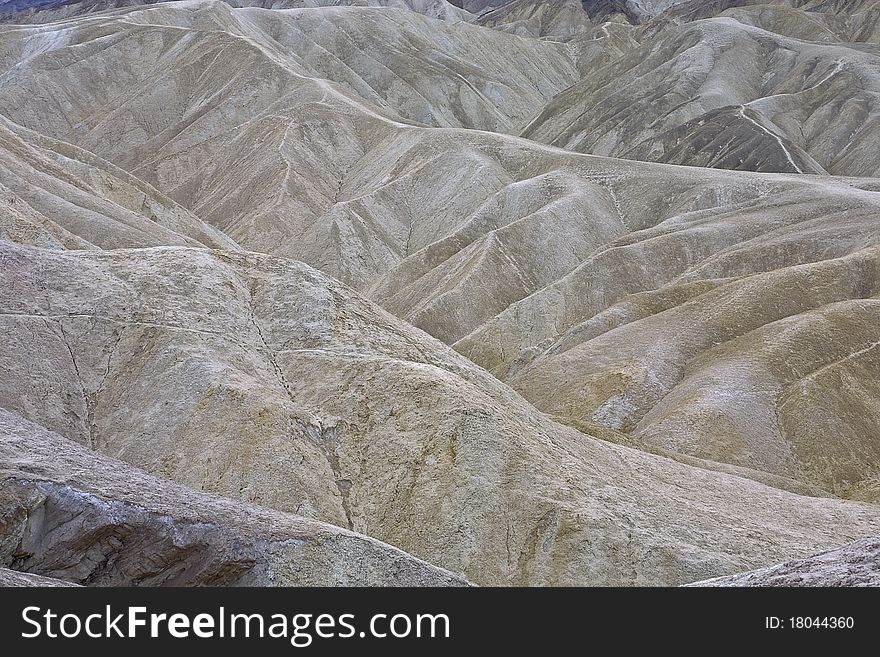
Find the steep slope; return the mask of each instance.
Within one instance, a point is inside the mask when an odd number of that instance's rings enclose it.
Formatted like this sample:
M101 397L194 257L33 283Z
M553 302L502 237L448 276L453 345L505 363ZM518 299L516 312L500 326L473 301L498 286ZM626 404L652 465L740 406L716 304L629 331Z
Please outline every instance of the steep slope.
M231 49L256 45L269 61L255 68L281 67L286 73L333 80L392 119L443 127L461 127L511 133L576 151L657 162L762 171L874 176L880 168L874 144L878 136L877 46L850 41L876 41L880 23L880 6L868 2L844 7L831 3L718 3L690 17L687 3L613 3L585 10L572 0L555 0L550 3L516 0L479 17L479 24L498 28L490 32L459 20L441 24L429 17L443 13L411 2L403 9L323 6L289 12L248 9L233 14L190 1L166 4L150 9L120 10L80 25L107 39L108 21L114 16L116 31L130 28L129 22L212 32L212 41L227 33L245 39ZM590 17L601 22L619 4L632 22L648 24L634 29L627 47L600 48L605 59L595 57L596 42L611 37L607 24L591 32ZM106 48L105 56L119 56L118 49L152 48L139 37ZM168 70L200 65L187 53ZM177 76L160 73L164 87L181 85ZM50 48L64 52L68 38L51 38ZM14 37L42 41L35 32L16 31ZM28 65L13 80L29 75L39 80L39 73ZM23 107L14 119L21 122L37 108ZM122 96L141 99L145 91L128 88ZM275 108L286 118L291 100ZM111 62L106 75L122 77ZM573 40L567 47L549 42L558 39ZM679 21L714 16L680 26ZM551 39L513 38L512 34ZM155 73L139 72L151 80Z
M692 0L661 0L655 3L661 11L648 12L649 16L659 16L680 21L692 21L719 15L723 12L737 9L758 10L795 9L819 24L828 21L840 24L847 23L858 24L864 21L873 22L877 19L878 5L877 0ZM847 40L859 41L864 39L856 37Z
M732 281L719 280L685 290L686 279L669 288L667 300L630 297L611 311L582 324L545 353L537 362L511 377L511 384L543 409L563 417L600 423L631 433L640 441L660 448L765 471L810 483L840 495L877 501L880 497L880 457L872 428L877 421L876 352L880 251L875 246L845 257L816 264L796 266Z
M237 250L236 244L219 230L209 226L152 187L109 163L72 145L50 139L0 118L0 238L54 248L110 248L166 245L201 246Z
M299 586L367 585L380 586L445 586L466 584L461 579L374 540L332 526L201 493L146 474L119 461L107 459L9 413L0 412L0 564L30 573L82 584L112 586L198 585Z
M688 22L716 16L730 9L747 8L796 9L803 13L809 13L817 22L825 20L830 15L835 22L839 17L843 21L852 16L857 22L867 17L873 21L872 15L878 10L877 0L665 0L583 0L583 7L595 21L602 21L613 15L625 16L632 24L647 23L657 18L681 22Z
M854 45L862 43L875 44L880 43L880 3L874 0L868 2L839 4L835 7L834 3L826 3L814 7L803 5L804 9L797 9L798 3L753 3L726 10L722 15L735 19L741 23L761 28L785 36L807 41L830 43L843 41Z
M38 53L17 70L10 70L0 94L3 109L25 122L40 114L42 129L103 155L150 182L246 247L303 260L364 290L374 286L380 275L431 244L457 234L497 194L511 184L537 179L523 190L529 197L545 174L563 181L561 194L571 189L573 217L595 217L570 227L587 233L550 262L545 256L551 244L538 249L520 269L550 268L480 311L484 316L459 327L447 340L462 337L509 304L566 274L598 247L629 232L674 216L675 211L622 226L617 204L633 204L632 212L647 211L639 196L645 190L655 201L662 196L640 185L631 198L612 198L618 187L604 181L652 174L636 167L578 159L521 142L474 133L421 130L386 116L329 83L292 73L267 47L193 28L171 29L157 23L205 21L209 25L228 22L240 27L246 11L278 21L276 14L254 10L232 11L215 2L195 11L150 10L139 12L137 22L155 20L153 27L105 24L110 33L99 49L93 42L56 48L68 39L73 45L94 35L93 20L72 24L73 34L49 44L41 33L16 28L8 33L9 42ZM166 37L179 46L163 50L169 56L146 62L146 72L111 75L121 86L104 92L102 87L79 84L75 114L53 108L35 88L51 89L54 97L70 96L76 78L113 70L128 48L138 44L155 52ZM252 67L273 72L264 78L218 75L231 67L231 57L253 57ZM675 180L696 180L681 191L684 204L721 180L680 172ZM558 193L549 187L542 195L532 196L503 223L513 223L538 209L536 198L552 205ZM744 179L734 185L743 201L764 184ZM167 98L176 99L177 112L165 110L156 124L154 108ZM126 147L121 134L142 134L141 147ZM77 48L71 65L58 67L59 57L71 48ZM109 111L110 97L129 99L119 108ZM298 12L322 21L328 10ZM395 311L410 317L413 311L395 302ZM688 211L673 200L659 205ZM353 17L359 10L348 9L337 13ZM544 239L561 240L543 230ZM390 9L369 16L390 16ZM534 41L499 35L523 43ZM10 65L19 51L11 50ZM420 324L437 334L428 322Z
M868 181L833 181L749 175L657 166L581 157L512 140L434 131L428 141L413 133L389 150L387 164L408 178L416 172L448 171L469 160L481 162L479 176L486 189L472 200L461 194L444 230L433 239L420 222L414 224L411 254L372 287L370 295L389 309L450 344L471 335L488 350L485 356L467 350L480 364L501 375L527 350L547 342L545 349L569 329L617 302L626 294L656 289L705 264L710 279L709 264L718 262L718 277L743 275L845 254L877 240L878 199ZM386 183L374 199L360 199L358 205L378 213L379 200L391 204L393 191ZM416 216L434 216L430 227L436 230L439 216L429 195L416 206ZM371 178L357 182L360 187L386 180L386 161L376 158ZM761 244L763 236L773 237L785 258L773 263L769 251L775 243ZM497 333L481 337L496 317L506 338L500 343ZM425 156L442 149L443 158ZM560 307L559 296L566 298L566 307Z
M43 23L90 14L146 5L156 4L161 0L7 0L0 3L0 22L19 23ZM255 7L275 10L324 7L348 6L365 7L385 7L410 10L437 19L453 22L474 20L474 16L444 0L222 0L232 7ZM164 0L164 2L186 2L189 0Z
M488 198L458 229L409 256L372 288L371 295L389 309L451 344L466 356L512 383L543 410L574 420L587 420L630 431L687 376L691 360L718 345L756 330L755 335L736 344L737 353L749 362L754 379L723 377L694 384L720 391L726 379L738 393L704 399L715 411L695 426L689 404L672 394L662 412L682 422L643 429L655 446L770 472L853 497L875 500L878 460L870 428L876 390L842 387L828 377L814 381L810 394L797 404L771 396L766 380L785 387L809 371L871 346L873 319L864 317L866 332L842 328L831 333L839 349L823 349L829 333L800 313L824 312L823 306L852 301L850 312L876 293L872 263L880 237L877 183L755 176L624 165L523 148L522 152L509 151L493 165L516 180ZM761 347L779 327L772 323L789 317L816 332L814 352L803 345L805 363L780 372L776 356ZM761 426L775 426L777 410L784 404L791 421L782 429L755 435L756 410L752 390L769 399L760 410ZM845 362L842 369L872 382L873 350ZM835 430L848 438L830 443L812 426L826 428L833 417ZM463 156L451 135L444 150L451 162ZM771 442L794 456L769 460ZM406 161L424 162L416 146ZM753 445L744 446L740 435L752 436ZM832 389L838 401L826 408ZM404 161L395 150L397 167Z
M643 45L592 73L550 102L521 132L524 137L580 152L660 162L761 171L873 176L880 172L880 158L874 145L880 136L880 79L877 75L878 49L873 47L792 39L724 16L683 25L648 26L639 38Z
M192 1L91 13L103 4L65 5L57 22L0 27L0 217L0 238L51 250L0 244L0 402L18 449L66 455L44 482L12 468L10 503L33 511L34 491L52 491L49 504L96 518L95 533L117 530L99 510L121 496L92 479L79 482L87 507L70 507L58 488L71 468L114 470L116 457L146 471L129 476L179 503L187 486L223 496L198 509L227 505L237 520L221 523L221 538L193 539L208 551L242 539L240 500L361 531L483 584L666 584L700 580L798 557L879 531L879 508L834 498L880 502L879 394L880 182L829 174L877 175L877 13L873 2L597 2L512 2L472 19L439 2L403 0L378 8L312 1L279 11ZM77 557L63 545L14 565L52 574L50 562ZM237 583L240 562L221 553L215 571ZM125 498L141 516L170 515L141 499ZM333 548L312 580L318 584L343 556ZM629 160L584 155L516 136L532 139ZM382 545L375 583L389 582ZM245 562L276 563L258 547ZM385 312L327 275L339 278L395 315ZM84 567L76 581L110 576ZM157 537L155 522L144 522L135 531ZM166 569L144 581L172 581ZM457 354L405 322L453 346ZM768 175L717 169L789 172Z
M65 581L16 571L5 568L0 568L0 587L71 587L76 585Z
M583 0L582 5L583 8L593 22L600 23L615 19L622 19L632 23L637 23L644 12L636 11L639 9L638 5L630 0Z
M268 34L281 52L296 56L306 75L329 79L381 109L389 110L409 121L437 127L462 127L502 132L517 132L526 119L550 98L579 79L570 50L561 45L511 37L464 23L447 26L410 12L348 9L285 13L246 10L238 15L261 28L260 36Z
M880 586L880 541L875 537L856 542L847 546L811 557L728 577L709 580L691 586L786 587L808 586L819 587L862 586Z
M478 15L486 12L503 5L511 0L451 0L451 4L457 7L460 7L474 14Z
M880 508L785 493L739 477L699 469L598 440L549 421L502 384L445 347L306 266L265 256L173 248L107 252L52 252L3 244L0 316L7 350L0 356L1 406L93 449L193 487L348 526L483 584L670 584L702 579L799 556L875 532L880 528ZM37 390L60 391L44 399Z
M327 7L298 11L234 10L222 2L189 1L123 10L55 24L5 27L0 33L5 53L3 85L10 101L23 99L41 82L49 84L21 107L4 105L4 114L25 124L39 113L49 115L45 131L62 138L60 120L67 130L95 129L95 125L78 125L85 119L102 117L104 126L126 118L145 124L131 127L144 141L155 137L158 127L187 117L219 120L216 137L234 125L234 116L219 116L204 105L216 106L218 97L232 102L231 94L251 92L238 102L249 102L253 111L271 108L276 116L311 99L296 101L292 89L310 90L313 94L339 93L314 78L330 78L351 94L396 117L431 125L513 131L551 96L573 83L578 75L565 46L520 39L465 24L445 24L410 11L356 7ZM234 58L248 65L238 76L229 80L222 66ZM144 56L132 69L123 66L134 51ZM159 107L170 114L167 120L157 116ZM176 43L178 47L163 51L164 43ZM146 112L146 116L127 116L136 111ZM109 90L101 85L112 79ZM243 78L248 71L258 75Z
M531 0L515 0L479 17L477 24L522 36L541 37L568 38L591 29L593 25L581 4L580 0L551 0L547 1Z
M422 20L415 13L386 10L305 10L288 15L258 10L233 11L221 3L206 3L190 8L164 6L126 14L124 19L81 19L58 27L10 28L0 36L9 46L0 92L0 111L53 136L86 148L153 184L202 218L253 250L268 251L318 264L348 282L365 281L399 260L398 249L405 250L407 214L400 214L394 225L378 225L363 231L361 218L343 202L358 190L346 188L346 180L371 163L369 153L408 127L335 84L295 72L304 68L273 39L252 25L262 19L268 31L284 38L277 21L287 21L287 32L304 20L318 34L317 24L359 16L390 26ZM474 48L489 34L519 48L530 77L550 84L549 70L536 55L533 42L469 26L475 33ZM458 81L464 115L495 122L499 113L493 106L487 116L468 81L446 67L439 74ZM401 204L415 203L414 179L395 181L407 198ZM452 178L441 197L430 200L438 206L459 194ZM510 80L516 78L499 55L498 75ZM441 80L427 76L423 85L442 88ZM537 44L555 53L564 46ZM433 20L428 36L441 34ZM471 165L452 175L467 177ZM499 87L493 94L502 99L507 93ZM235 36L235 30L263 37ZM135 52L136 65L125 64Z
M591 422L632 433L643 445L756 470L857 499L876 500L877 457L868 428L850 409L870 403L872 392L850 387L837 391L835 430L848 437L829 446L801 417L817 420L834 382L823 379L802 401L786 403L793 419L780 429L774 416L785 400L772 398L758 411L749 407L745 393L784 389L801 376L796 369L780 373L758 342L740 341L744 356L759 362L753 380L738 379L738 395L700 399L687 392L706 378L692 378L688 363L716 345L760 330L770 336L782 319L814 326L812 311L873 296L873 279L860 273L872 251L850 259L846 257L879 242L877 185L866 181L752 175L668 167L579 156L519 139L472 131L427 129L395 119L333 84L290 71L293 64L274 51L286 15L209 3L187 9L163 7L136 12L137 21L97 18L71 23L72 35L48 43L42 28L16 28L8 33L10 42L37 54L27 60L29 75L10 69L0 102L23 120L41 107L43 128L95 151L142 176L248 248L302 260L359 288L392 312L434 335L512 384L541 408L569 422ZM60 95L71 94L73 78L114 64L133 42L149 46L146 71L168 81L170 97L188 99L176 114L164 112L165 126L147 119L158 101L144 98L143 89L166 98L165 87L136 70L115 76L122 88L103 91L88 87L76 97L79 116L56 110L38 96L33 80ZM412 13L349 9L300 10L297 20L336 21L358 16L409 23L425 20ZM813 280L809 264L842 260L821 270L831 290L825 297L804 291L788 304L778 304L790 276ZM772 312L739 311L721 301L748 288L747 277L758 274ZM252 77L211 74L231 66L222 58L243 53L254 58L254 66L273 73L255 83ZM870 346L872 334L852 332L840 343L845 356ZM135 106L116 109L112 121L104 116L110 97L126 92ZM655 345L659 334L673 345L687 336L680 362ZM153 135L135 150L116 131ZM109 31L105 42L68 45L94 36L97 23ZM213 31L217 25L252 35L237 37ZM59 69L60 55L76 47L76 57ZM857 358L845 361L844 366L873 367ZM760 435L749 435L754 422L768 429ZM807 358L823 365L829 350ZM496 34L523 44L536 41ZM691 28L703 35L706 21ZM703 316L721 318L714 326Z

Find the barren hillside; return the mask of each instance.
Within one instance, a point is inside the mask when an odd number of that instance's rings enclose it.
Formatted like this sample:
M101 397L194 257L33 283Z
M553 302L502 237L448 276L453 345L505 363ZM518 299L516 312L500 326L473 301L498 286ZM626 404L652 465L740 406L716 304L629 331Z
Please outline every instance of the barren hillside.
M25 2L0 2L0 497L2 583L47 584L39 575L78 584L671 585L690 583L864 583L845 551L811 560L807 557L880 533L880 2L748 2L329 1ZM168 541L169 525L187 536L186 547ZM99 538L111 528L120 540L110 546Z

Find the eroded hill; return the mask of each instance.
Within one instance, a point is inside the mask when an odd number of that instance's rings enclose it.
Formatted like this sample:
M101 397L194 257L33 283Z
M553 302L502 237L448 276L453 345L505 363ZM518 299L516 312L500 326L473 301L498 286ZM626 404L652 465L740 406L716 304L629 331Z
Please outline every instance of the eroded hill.
M877 179L877 2L466 3L464 12L445 2L228 3L189 0L162 4L78 3L17 15L22 21L0 25L0 371L2 502L16 521L3 526L1 566L78 583L523 584L677 584L715 578L808 556L880 532L879 388L880 183ZM190 558L167 544L167 523L212 527L187 534L209 567L185 581L177 579ZM91 550L125 567L69 566ZM131 511L121 525L101 512L109 503ZM145 541L157 555L149 569L135 557ZM118 546L99 541L107 530L125 537ZM81 528L67 522L72 513L90 518Z

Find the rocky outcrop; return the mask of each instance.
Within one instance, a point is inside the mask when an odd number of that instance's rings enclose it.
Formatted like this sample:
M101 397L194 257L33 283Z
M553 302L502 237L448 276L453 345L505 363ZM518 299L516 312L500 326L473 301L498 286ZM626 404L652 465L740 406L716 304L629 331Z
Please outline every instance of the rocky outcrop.
M463 580L380 542L329 525L206 494L148 475L119 461L102 456L5 411L0 413L0 564L23 573L19 578L38 575L80 584L116 586L196 585L315 586L442 586L466 584ZM15 583L14 576L5 575L6 582Z
M696 583L690 586L717 587L828 587L880 586L880 539L874 538L867 539L805 559L796 560L746 573Z
M4 568L0 568L0 587L75 587L76 585L62 580L17 571Z

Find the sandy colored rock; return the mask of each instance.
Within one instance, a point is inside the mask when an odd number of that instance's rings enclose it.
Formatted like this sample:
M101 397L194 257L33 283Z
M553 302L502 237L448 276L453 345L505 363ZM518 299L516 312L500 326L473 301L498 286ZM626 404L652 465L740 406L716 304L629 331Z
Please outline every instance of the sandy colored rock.
M421 583L426 562L481 584L678 584L741 572L814 554L880 532L878 427L880 188L877 178L877 2L562 2L468 2L464 12L443 1L227 3L189 0L170 3L84 2L26 14L0 26L0 395L12 436L31 435L69 455L47 480L9 478L11 504L30 509L44 493L69 541L28 543L28 568L60 568L75 581L170 582L184 557L169 548L155 507L108 474L118 459L167 499L169 523L214 514L209 534L186 530L211 565L185 583L238 583L275 563L241 524L244 509L348 538L375 557L376 570L342 570L341 582L381 584L394 581L388 544L405 550L406 582ZM123 545L118 571L68 566L83 540L65 520L67 513L87 513L98 534L113 526L102 505L134 504L124 535L156 546L158 571ZM350 553L336 546L295 557L305 583L328 581ZM108 478L82 480L73 498L59 492L67 470ZM38 447L5 441L17 464ZM188 493L205 502L193 517L179 507Z
M201 222L198 218L150 186L107 162L69 144L52 140L0 117L0 170L3 174L0 190L0 238L43 247L85 249L156 246L160 245L203 246L236 250L236 243L218 230Z
M789 494L737 476L703 470L593 438L550 421L503 384L445 346L305 265L261 255L174 248L107 252L57 252L3 245L0 314L5 343L17 346L2 355L0 405L92 449L188 486L353 528L481 584L675 584L738 571L839 544L875 532L880 525L878 507ZM39 390L57 390L48 399Z
M526 138L581 152L640 160L753 171L875 176L880 165L875 147L880 127L875 109L880 82L876 76L877 48L832 37L817 41L807 41L785 35L801 33L789 26L791 15L813 20L802 11L790 9L785 14L744 10L681 25L674 23L652 24L634 31L634 39L640 44L595 70L551 101L520 133Z
M121 586L192 585L300 586L434 586L465 585L465 581L380 542L329 525L198 492L149 475L123 463L100 455L3 410L0 420L0 563L18 570L80 584Z

